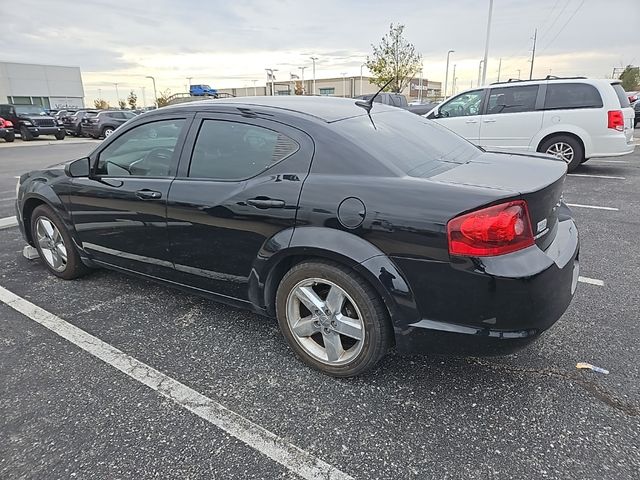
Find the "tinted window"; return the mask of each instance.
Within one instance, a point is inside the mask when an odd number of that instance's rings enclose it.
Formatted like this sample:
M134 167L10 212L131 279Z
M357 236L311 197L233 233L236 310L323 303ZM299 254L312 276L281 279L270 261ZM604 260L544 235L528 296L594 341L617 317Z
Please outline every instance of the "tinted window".
M526 112L534 110L539 87L536 85L527 86L496 88L491 89L488 101L487 110L487 114L515 113L520 112Z
M373 115L374 128L371 120L366 116L353 117L339 122L340 133L349 139L357 146L386 165L391 165L404 174L416 177L430 176L444 169L451 163L459 164L466 163L483 152L477 147L435 122L414 114L402 111L386 112Z
M484 90L476 90L478 91L467 92L457 96L450 100L439 108L439 117L454 117L478 115L482 101L484 97Z
M624 90L621 84L619 83L613 83L612 86L616 93L620 102L620 104L621 108L625 108L630 106L629 98L628 95Z
M100 153L96 173L100 175L119 176L169 176L171 172L171 163L174 151L184 123L183 119L154 122L138 126L120 135Z
M601 108L603 104L601 97L597 89L592 85L581 83L556 83L548 82L545 103L545 109L561 109L584 108Z
M297 151L299 147L296 142L282 134L268 129L248 124L227 121L203 120L195 144L190 166L189 176L196 178L207 178L229 180L245 179L256 175Z

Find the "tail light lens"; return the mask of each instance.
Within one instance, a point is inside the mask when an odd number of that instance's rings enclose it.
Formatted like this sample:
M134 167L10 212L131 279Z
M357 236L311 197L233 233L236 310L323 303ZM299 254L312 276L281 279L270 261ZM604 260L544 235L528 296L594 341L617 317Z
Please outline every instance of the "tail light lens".
M447 228L449 251L450 255L469 256L495 256L509 253L535 245L526 201L518 200L484 208L455 218L448 222Z
M624 131L624 118L622 110L614 110L612 111L608 111L608 128L617 130L618 131Z
M4 121L4 126L5 128L9 128L13 127L13 123L11 121L7 120Z

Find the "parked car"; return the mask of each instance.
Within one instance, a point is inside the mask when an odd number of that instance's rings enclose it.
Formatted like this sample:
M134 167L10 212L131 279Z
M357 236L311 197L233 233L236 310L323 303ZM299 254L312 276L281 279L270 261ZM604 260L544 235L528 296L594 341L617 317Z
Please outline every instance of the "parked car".
M636 101L633 106L634 110L634 127L637 127L640 122L640 101Z
M208 85L190 85L189 92L191 96L210 96L217 97L218 95L217 90L212 88Z
M628 91L624 93L627 95L629 103L633 105L636 101L637 103L640 93L640 92L636 91Z
M63 140L65 137L65 132L63 126L56 120L52 117L48 115L42 107L37 105L20 105L0 104L0 117L10 121L21 137L22 141L29 141L41 135L54 135L57 140Z
M481 147L491 150L497 149L518 152L541 152L554 155L566 161L570 172L589 158L626 155L633 152L635 146L633 140L633 121L634 113L619 82L608 80L596 80L584 78L561 78L549 77L543 80L505 82L467 91L455 96L433 109L427 116Z
M333 376L353 376L372 368L394 344L400 352L491 354L510 352L531 342L558 320L572 300L578 280L578 231L562 196L567 164L550 156L487 153L434 122L393 107L338 98L274 97L184 103L143 114L119 128L86 158L20 176L16 214L26 242L36 247L47 269L59 278L74 279L94 267L105 267L162 281L226 303L276 317L290 348L307 364Z
M129 120L136 117L135 113L121 110L115 111L103 110L105 111L91 111L84 116L81 121L81 133L96 139L102 137L107 138L120 126Z
M65 116L63 120L63 123L66 133L73 136L82 136L82 120L88 115L96 115L100 110L87 110L83 109L76 111L73 115Z
M4 139L7 142L13 142L15 138L15 135L12 122L0 117L0 139Z
M404 109L419 115L423 115L431 111L437 104L431 103L409 104L405 96L398 93L389 93L381 92L375 96L374 102L392 106ZM374 97L374 94L368 94L366 95L361 95L354 98L367 101Z

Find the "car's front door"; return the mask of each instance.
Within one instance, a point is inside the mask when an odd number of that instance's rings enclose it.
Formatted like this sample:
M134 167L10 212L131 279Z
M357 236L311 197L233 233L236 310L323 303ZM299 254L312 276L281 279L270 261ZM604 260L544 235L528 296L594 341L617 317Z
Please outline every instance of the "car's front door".
M542 99L538 99L539 85L528 85L524 86L515 86L499 87L490 89L484 115L483 114L480 130L480 140L479 145L487 149L523 152L529 149L532 139L541 129L543 120Z
M308 173L313 153L312 139L300 130L273 121L228 114L207 115L201 114L194 121L181 160L178 175L170 189L167 210L171 257L175 265L177 281L208 291L241 300L248 300L248 284L253 264L265 244L277 234L279 241L289 240L295 223L298 201L303 182Z
M159 277L169 277L174 268L168 253L168 242L166 216L166 203L170 185L174 177L189 118L178 115L167 118L157 119L127 129L109 140L104 148L98 150L92 158L93 172L89 178L73 178L68 200L75 228L81 241L81 247L97 261Z
M454 132L459 135L475 144L478 144L480 135L481 115L481 110L485 94L485 90L481 89L463 93L449 100L440 106L434 114L429 116Z

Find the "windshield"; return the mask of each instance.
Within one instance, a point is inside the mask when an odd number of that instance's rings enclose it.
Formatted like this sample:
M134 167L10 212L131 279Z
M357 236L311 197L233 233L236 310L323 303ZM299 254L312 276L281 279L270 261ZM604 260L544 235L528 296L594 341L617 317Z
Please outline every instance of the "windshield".
M35 105L14 105L17 114L43 115L47 115L46 111L41 106Z
M482 150L437 123L420 116L402 111L393 112L387 111L372 115L374 126L368 116L358 116L338 122L340 132L374 157L410 176L419 177L431 176L439 172L445 164L463 164L480 155Z

